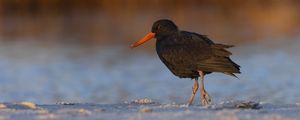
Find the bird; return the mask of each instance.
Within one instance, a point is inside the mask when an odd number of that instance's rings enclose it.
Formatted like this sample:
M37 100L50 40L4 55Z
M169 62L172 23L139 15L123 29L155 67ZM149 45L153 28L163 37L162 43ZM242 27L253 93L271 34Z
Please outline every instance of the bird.
M237 78L236 74L240 74L240 66L231 60L230 57L232 53L226 49L233 47L233 45L228 45L215 43L206 35L198 34L198 33L180 30L174 22L168 19L160 19L153 23L151 31L138 41L131 45L131 48L134 48L152 39L152 38L156 38L156 51L160 59L172 73L180 78L191 78L194 82L192 89L192 93L187 103L189 105L193 104L194 97L199 87L198 79L200 78L201 82L201 88L199 89L200 95L200 102L203 106L207 106L212 103L212 99L208 93L205 89L204 76L211 73L216 72L223 73Z

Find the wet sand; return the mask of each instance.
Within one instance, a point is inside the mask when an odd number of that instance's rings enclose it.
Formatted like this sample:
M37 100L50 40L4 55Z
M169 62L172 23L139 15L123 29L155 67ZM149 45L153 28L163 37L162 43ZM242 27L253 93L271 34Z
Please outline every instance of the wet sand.
M2 103L0 111L0 119L20 119L24 120L39 119L97 119L134 120L138 119L149 120L157 119L162 120L176 120L189 119L193 120L199 119L222 120L235 120L239 119L248 120L271 120L294 120L299 119L300 108L300 104L292 104L278 105L266 103L257 103L258 106L254 108L248 107L239 107L236 105L240 105L243 103L249 103L249 101L227 101L205 107L197 105L188 106L184 104L161 104L157 103L145 104L130 103L110 104L103 104L81 103L68 103L46 104L37 105L33 103L28 102L18 103Z
M280 47L270 48L263 45L256 45L240 46L230 49L233 53L233 59L242 66L242 74L238 75L239 79L221 74L215 73L206 76L206 88L213 100L214 104L208 107L203 107L198 104L200 96L196 95L195 101L195 105L188 107L184 104L191 93L192 81L188 79L180 79L170 73L155 54L154 47L152 53L140 52L144 48L134 51L130 50L127 46L118 46L87 48L82 48L82 46L33 43L21 43L10 42L0 44L0 102L0 119L20 119L24 120L39 119L158 119L176 119L180 120L185 119L226 119L230 120L239 119L247 119L251 120L256 119L286 119L298 119L300 111L299 78L299 62L300 58L299 47L299 42L292 43L287 45L280 44ZM246 108L236 107L237 100L252 101L258 102L261 108ZM144 97L151 98L150 104L140 103L130 102ZM31 102L21 102L19 101L33 101ZM65 101L65 103L59 101Z

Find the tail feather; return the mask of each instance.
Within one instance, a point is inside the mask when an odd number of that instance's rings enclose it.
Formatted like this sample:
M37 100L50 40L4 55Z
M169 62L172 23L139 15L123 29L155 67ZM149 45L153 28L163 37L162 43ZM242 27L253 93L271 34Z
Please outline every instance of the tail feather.
M214 44L214 46L221 48L229 48L234 47L234 45L230 45L218 44Z
M223 73L234 77L238 79L239 79L236 75L232 73L225 72Z
M233 45L229 45L219 44L214 44L211 46L214 54L218 56L230 57L229 56L233 54L225 49L228 49L226 48L235 47Z

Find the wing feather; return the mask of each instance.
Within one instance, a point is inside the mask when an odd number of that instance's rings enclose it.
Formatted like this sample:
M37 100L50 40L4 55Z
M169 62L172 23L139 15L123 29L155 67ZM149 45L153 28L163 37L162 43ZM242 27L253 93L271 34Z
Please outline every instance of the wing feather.
M181 39L165 44L160 48L160 52L159 57L174 74L193 74L199 70L207 72L222 72L226 74L236 76L232 73L240 73L240 66L233 62L229 57L232 53L225 49L232 47L234 46L230 45L216 44L206 37L206 36L188 32L182 31L180 37ZM168 39L174 39L173 37Z

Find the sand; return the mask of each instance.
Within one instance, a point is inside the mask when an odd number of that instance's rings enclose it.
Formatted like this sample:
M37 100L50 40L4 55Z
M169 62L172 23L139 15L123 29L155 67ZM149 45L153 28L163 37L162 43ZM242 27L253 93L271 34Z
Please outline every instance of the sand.
M206 88L213 100L214 104L208 107L203 107L199 105L199 93L195 98L195 105L188 107L184 104L191 94L191 88L194 82L189 79L180 79L170 73L155 54L154 50L148 54L139 50L133 51L126 46L114 46L108 47L86 48L75 46L51 45L47 44L25 43L20 43L4 43L0 44L0 102L0 119L20 119L24 120L39 119L128 119L161 119L166 120L170 119L174 120L191 119L222 119L226 120L245 119L253 120L262 119L271 120L282 119L286 120L300 118L300 96L299 89L300 83L299 70L299 63L300 57L299 48L300 42L291 43L287 45L269 49L263 46L258 45L238 46L230 50L234 53L233 58L241 67L242 74L238 75L239 79L221 74L215 73L206 76ZM258 104L259 108L253 107Z
M111 104L104 104L82 103L67 103L45 104L38 105L34 103L30 102L14 103L4 103L0 104L1 105L6 107L1 107L0 112L0 119L20 119L24 120L41 119L94 119L137 120L141 119L146 120L151 120L155 119L162 120L177 120L188 119L195 120L199 119L208 120L236 120L240 119L247 120L294 120L299 119L300 108L299 104L292 104L278 105L267 103L262 103L247 101L229 101L223 102L217 104L213 104L205 107L198 105L187 106L186 104L171 104L149 103L137 103L133 102L129 103ZM247 103L248 107L244 107Z

